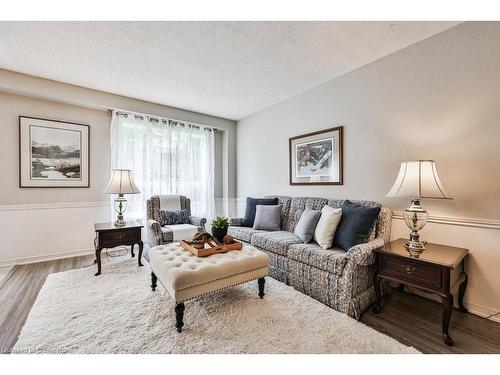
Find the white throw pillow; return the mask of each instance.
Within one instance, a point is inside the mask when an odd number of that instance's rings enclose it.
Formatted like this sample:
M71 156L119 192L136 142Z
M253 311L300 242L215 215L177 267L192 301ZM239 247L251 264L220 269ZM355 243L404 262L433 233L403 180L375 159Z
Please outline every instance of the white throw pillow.
M316 227L314 234L314 239L316 243L324 249L328 249L332 247L333 240L335 233L337 227L340 221L342 212L341 208L333 208L327 205L322 208L321 212L321 216Z

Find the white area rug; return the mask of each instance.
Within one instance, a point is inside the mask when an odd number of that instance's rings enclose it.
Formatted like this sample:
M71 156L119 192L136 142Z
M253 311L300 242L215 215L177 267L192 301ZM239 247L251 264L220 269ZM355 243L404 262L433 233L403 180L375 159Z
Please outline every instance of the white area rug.
M149 266L138 268L134 258L121 263L104 265L102 276L94 277L95 267L91 267L49 275L32 309L12 352L67 353L419 353L414 349L406 346L389 337L374 330L269 277L266 278L266 297L262 300L258 299L257 282L252 282L186 303L183 332L179 334L175 329L174 303L159 284L156 292L151 291Z

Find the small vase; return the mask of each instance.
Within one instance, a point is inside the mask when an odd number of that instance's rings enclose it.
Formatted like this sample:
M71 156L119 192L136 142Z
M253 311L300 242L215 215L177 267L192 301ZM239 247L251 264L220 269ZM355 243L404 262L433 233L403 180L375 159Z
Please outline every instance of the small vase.
M212 235L221 243L223 243L224 236L226 236L228 231L227 228L212 228L211 231L212 231Z

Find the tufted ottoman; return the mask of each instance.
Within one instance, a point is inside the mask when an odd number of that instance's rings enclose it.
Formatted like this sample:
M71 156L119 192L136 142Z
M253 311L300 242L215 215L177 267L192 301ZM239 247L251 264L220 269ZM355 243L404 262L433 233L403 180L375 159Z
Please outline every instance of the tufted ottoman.
M178 243L156 246L150 250L150 259L152 286L154 292L158 279L175 302L176 324L177 331L181 333L183 325L184 301L253 280L258 279L259 293L260 298L263 298L265 281L264 277L268 274L269 258L266 254L249 245L245 245L242 250L236 250L221 254L216 254L206 257L197 257L185 250Z

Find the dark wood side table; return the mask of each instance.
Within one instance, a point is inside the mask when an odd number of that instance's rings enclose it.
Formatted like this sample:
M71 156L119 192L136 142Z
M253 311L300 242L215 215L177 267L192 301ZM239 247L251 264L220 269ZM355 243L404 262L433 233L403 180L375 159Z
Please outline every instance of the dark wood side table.
M460 312L468 312L463 303L468 278L464 268L464 262L469 250L461 248L430 243L426 243L426 249L418 258L412 257L404 247L406 240L401 238L375 250L377 260L377 270L374 276L374 283L377 300L373 310L377 314L381 308L381 299L380 282L382 278L405 285L417 288L430 293L436 294L441 297L443 306L442 327L442 336L445 343L450 346L455 343L450 336L448 330L453 308L453 294L458 287L458 303ZM455 273L451 279L451 270L459 270L459 274Z
M97 263L98 270L95 276L101 275L101 251L105 248L112 248L118 246L127 245L131 245L131 256L134 257L134 247L136 243L139 246L138 265L142 266L141 260L143 248L143 243L141 239L141 229L143 226L141 222L137 221L127 221L126 225L122 227L115 227L113 223L98 223L94 224L96 235L94 242L96 258L94 263Z

